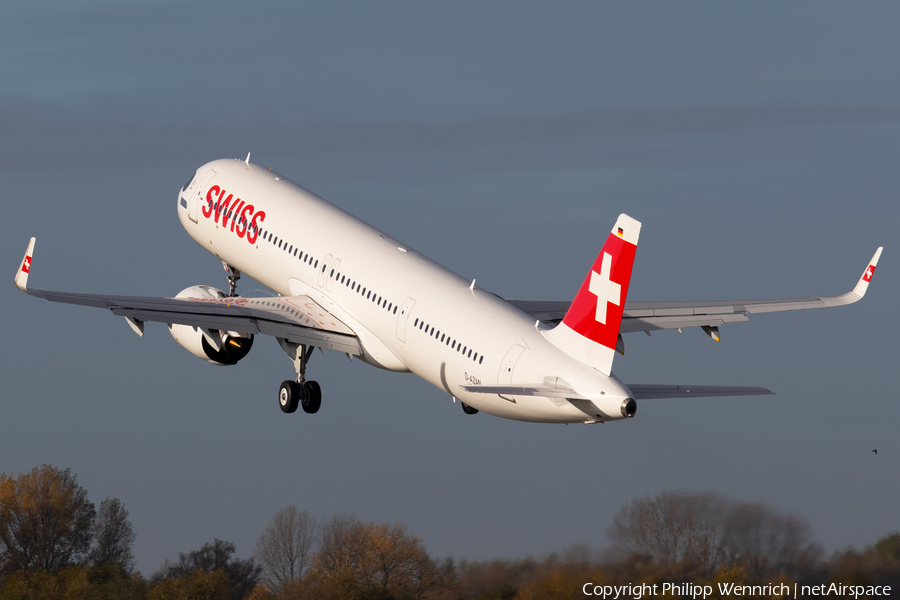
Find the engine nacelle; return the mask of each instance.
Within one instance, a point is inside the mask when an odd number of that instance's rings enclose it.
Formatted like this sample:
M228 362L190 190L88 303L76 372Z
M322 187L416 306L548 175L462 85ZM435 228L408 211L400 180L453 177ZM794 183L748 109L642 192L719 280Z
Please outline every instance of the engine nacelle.
M170 324L169 329L172 336L178 343L192 354L212 364L219 365L234 365L248 354L253 344L253 335L243 334L238 332L213 330L206 332L197 327L178 324ZM200 285L190 287L179 293L175 298L189 298L209 300L229 298L223 291L209 286ZM213 344L207 339L208 335L212 337ZM216 348L217 344L221 349Z

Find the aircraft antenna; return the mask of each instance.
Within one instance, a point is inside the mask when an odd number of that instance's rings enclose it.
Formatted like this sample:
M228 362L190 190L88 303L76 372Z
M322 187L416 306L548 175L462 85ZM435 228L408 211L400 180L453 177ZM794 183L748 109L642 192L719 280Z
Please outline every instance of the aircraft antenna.
M252 153L248 152L247 159L246 157L245 162L249 167L249 162L250 154Z

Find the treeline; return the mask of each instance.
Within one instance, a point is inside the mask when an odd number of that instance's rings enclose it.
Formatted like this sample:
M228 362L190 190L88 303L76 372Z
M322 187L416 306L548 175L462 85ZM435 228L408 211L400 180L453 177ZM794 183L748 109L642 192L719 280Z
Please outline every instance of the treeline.
M277 513L261 534L251 559L236 558L234 545L221 539L167 561L148 578L134 571L132 548L135 538L126 509L118 499L108 498L95 508L72 474L46 465L15 477L0 474L0 600L79 600L84 599L169 600L513 600L585 598L584 585L600 586L674 583L711 586L718 592L717 584L759 585L785 583L892 586L892 596L900 596L900 533L889 534L864 551L848 550L826 558L805 521L757 503L738 502L719 495L670 493L635 500L620 507L607 533L613 545L603 551L577 546L543 559L472 561L438 560L428 554L422 541L401 523L370 523L353 514L338 514L324 520L290 505Z

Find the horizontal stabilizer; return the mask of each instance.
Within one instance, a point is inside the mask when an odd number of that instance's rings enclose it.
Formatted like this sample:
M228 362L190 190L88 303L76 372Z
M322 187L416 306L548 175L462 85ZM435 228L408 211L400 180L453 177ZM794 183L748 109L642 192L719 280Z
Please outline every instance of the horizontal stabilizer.
M516 386L509 385L505 386L458 386L465 391L471 393L494 394L508 396L527 396L584 400L589 399L572 390L563 387L550 386L543 384L524 385Z
M677 385L643 384L625 384L631 390L634 400L674 398L743 396L754 395L774 395L771 390L760 387L733 386Z

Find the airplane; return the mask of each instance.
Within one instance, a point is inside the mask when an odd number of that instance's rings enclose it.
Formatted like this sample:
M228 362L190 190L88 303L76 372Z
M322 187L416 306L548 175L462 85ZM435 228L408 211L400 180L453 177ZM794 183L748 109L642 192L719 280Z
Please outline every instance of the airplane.
M235 365L246 356L258 335L273 336L295 366L296 378L282 382L277 396L282 412L317 413L322 401L321 387L305 376L314 349L333 350L385 370L414 373L450 395L468 415L483 412L508 419L548 423L602 423L635 417L638 399L762 395L774 393L761 387L625 384L611 372L615 352L624 353L623 333L699 327L716 342L722 324L748 320L750 314L839 306L853 303L864 297L883 248L878 248L853 290L840 296L774 300L635 302L626 300L642 223L623 213L619 216L572 302L507 300L467 280L265 166L251 162L247 159L220 159L199 167L177 195L177 215L187 234L224 264L230 291L206 285L191 286L171 298L89 294L28 289L36 238L31 238L14 284L29 295L52 301L103 308L122 318L141 337L147 321L166 323L173 338L194 356L216 365ZM278 297L241 297L236 285L243 272L275 291Z

